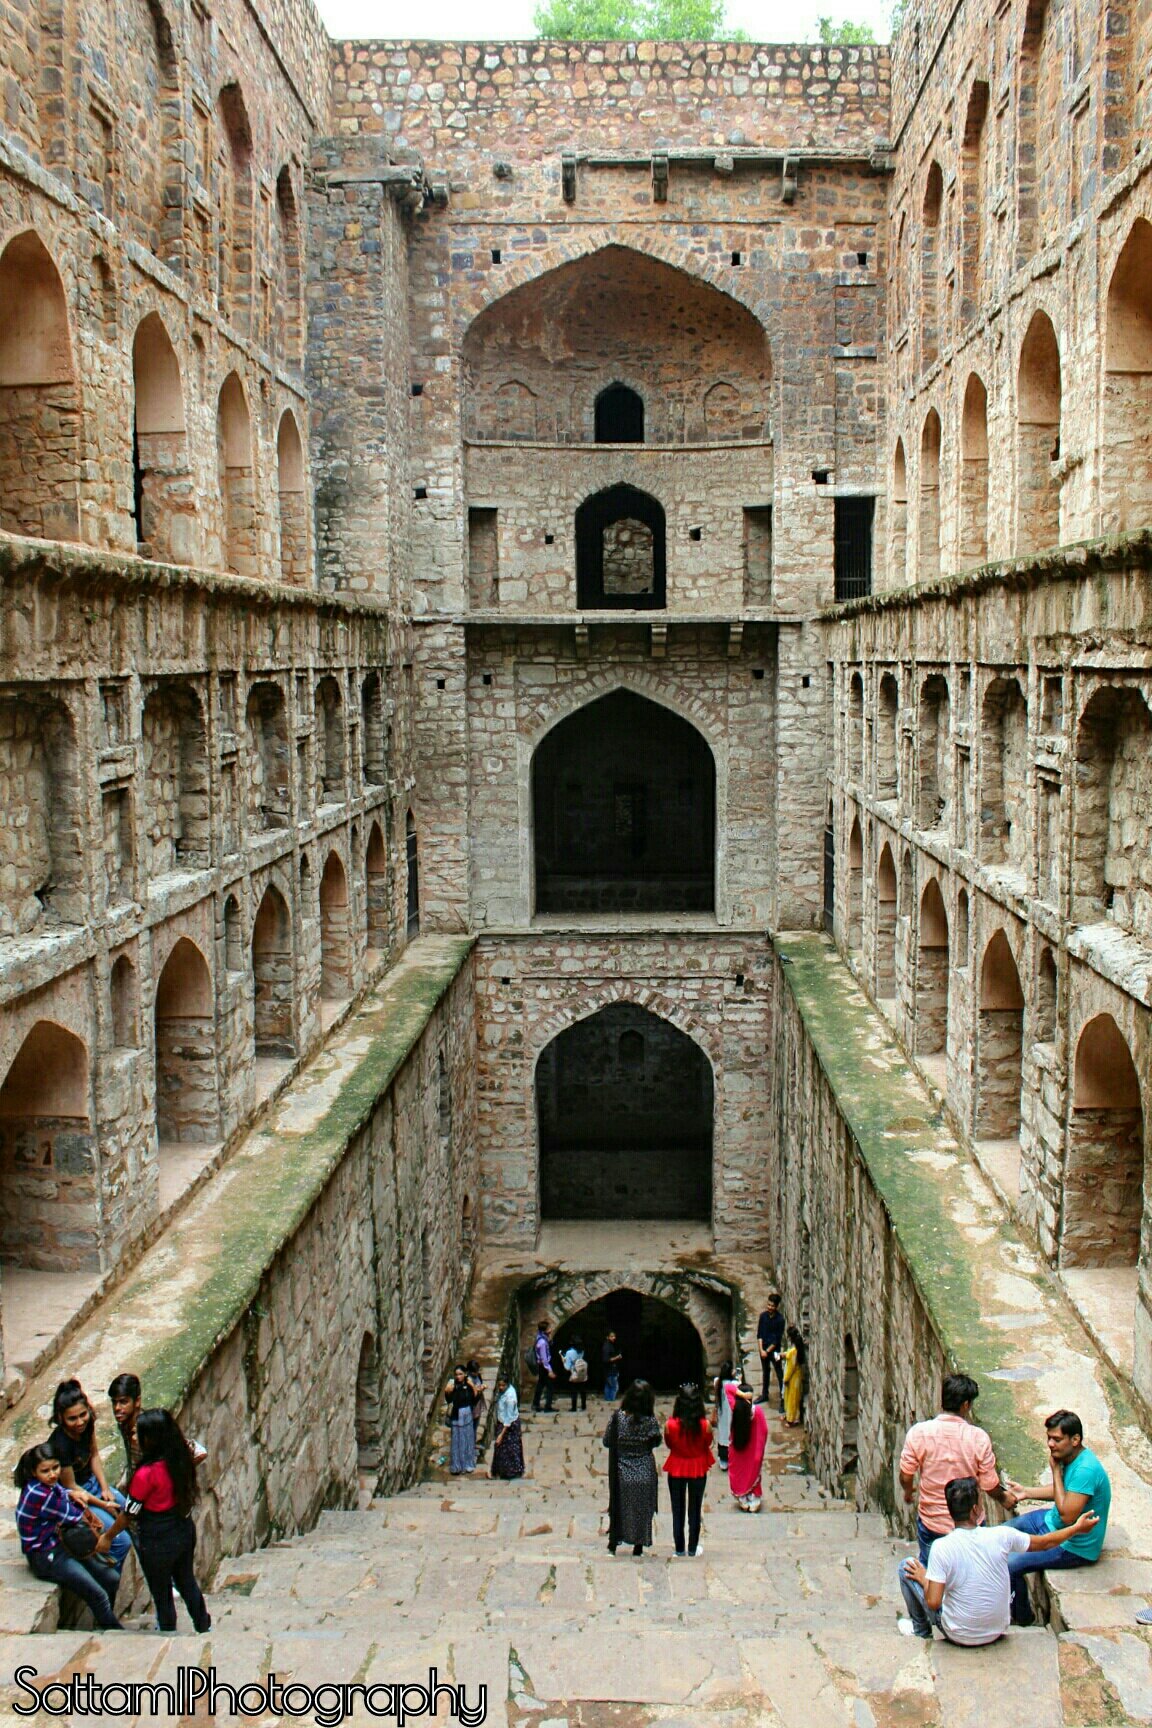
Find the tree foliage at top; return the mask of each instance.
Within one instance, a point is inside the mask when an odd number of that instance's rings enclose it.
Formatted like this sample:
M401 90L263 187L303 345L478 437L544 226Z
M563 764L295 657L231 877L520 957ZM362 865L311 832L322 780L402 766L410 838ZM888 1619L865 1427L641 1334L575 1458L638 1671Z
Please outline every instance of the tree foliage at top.
M875 42L874 32L870 24L843 19L839 24L834 24L830 14L817 17L817 25L820 43L827 45L871 44Z
M541 0L534 14L534 25L540 38L570 40L674 40L709 41L745 39L744 34L725 25L725 0Z

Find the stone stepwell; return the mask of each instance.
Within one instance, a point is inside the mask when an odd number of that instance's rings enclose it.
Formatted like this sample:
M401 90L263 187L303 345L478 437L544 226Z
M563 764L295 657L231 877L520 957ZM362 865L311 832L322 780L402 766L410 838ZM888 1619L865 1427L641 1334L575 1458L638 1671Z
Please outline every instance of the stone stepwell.
M484 1686L487 1722L505 1728L636 1728L713 1723L729 1728L961 1728L1027 1722L1030 1728L1069 1728L1132 1720L1082 1644L1042 1628L1015 1632L983 1652L920 1642L898 1634L897 1559L910 1548L889 1536L885 1520L830 1497L801 1467L800 1446L771 1413L763 1512L753 1517L737 1511L718 1468L708 1479L701 1558L675 1560L664 1484L654 1548L642 1558L607 1553L602 1509L606 1504L605 1408L594 1394L589 1413L525 1416L526 1479L495 1483L482 1474L451 1480L434 1465L431 1480L356 1511L326 1512L312 1534L222 1562L210 1602L215 1622L208 1636L184 1633L168 1639L141 1628L125 1635L66 1632L3 1640L4 1679L26 1662L45 1674L81 1672L104 1682L176 1682L180 1667L214 1668L217 1684L288 1682L428 1685L428 1674L459 1688L464 1712L475 1712ZM470 1719L442 1696L439 1721ZM412 1691L406 1720L420 1721L420 1695ZM6 1707L23 1696L9 1685L0 1696ZM274 1720L253 1695L256 1720ZM217 1720L228 1720L226 1697L217 1700ZM352 1719L373 1719L358 1701Z

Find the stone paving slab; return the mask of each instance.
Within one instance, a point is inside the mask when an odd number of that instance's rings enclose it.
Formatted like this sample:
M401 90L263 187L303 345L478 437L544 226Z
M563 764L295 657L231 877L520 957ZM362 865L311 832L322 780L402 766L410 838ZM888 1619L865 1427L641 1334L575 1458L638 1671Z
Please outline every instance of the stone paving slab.
M940 1706L942 1728L990 1728L990 1723L1026 1724L1028 1728L1065 1728L1059 1685L1058 1649L1055 1640L1044 1630L1031 1633L1018 1631L981 1651L967 1650L936 1639L930 1650L933 1681Z

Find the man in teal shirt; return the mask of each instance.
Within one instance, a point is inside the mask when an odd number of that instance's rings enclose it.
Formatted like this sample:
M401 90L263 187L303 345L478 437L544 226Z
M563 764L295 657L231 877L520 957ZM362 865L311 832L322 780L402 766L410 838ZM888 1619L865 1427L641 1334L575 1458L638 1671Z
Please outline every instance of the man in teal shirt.
M1111 1499L1110 1480L1095 1454L1084 1445L1082 1420L1072 1411L1059 1410L1046 1419L1045 1428L1053 1482L1028 1488L1010 1481L1007 1488L1019 1500L1048 1500L1055 1504L1011 1520L1011 1525L1031 1535L1070 1527L1086 1509L1095 1513L1100 1521L1089 1531L1070 1537L1057 1547L1008 1556L1007 1562L1012 1581L1012 1621L1019 1625L1031 1625L1034 1619L1024 1574L1043 1569L1081 1567L1095 1563L1102 1551Z

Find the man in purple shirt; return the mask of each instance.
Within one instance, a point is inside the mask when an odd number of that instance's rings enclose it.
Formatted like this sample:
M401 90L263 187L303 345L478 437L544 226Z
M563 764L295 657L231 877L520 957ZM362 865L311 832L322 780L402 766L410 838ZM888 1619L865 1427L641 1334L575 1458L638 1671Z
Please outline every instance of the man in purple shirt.
M537 1366L537 1377L532 1402L534 1412L552 1413L553 1409L553 1384L556 1376L552 1366L550 1339L550 1323L542 1320L538 1325L538 1331L535 1347Z

